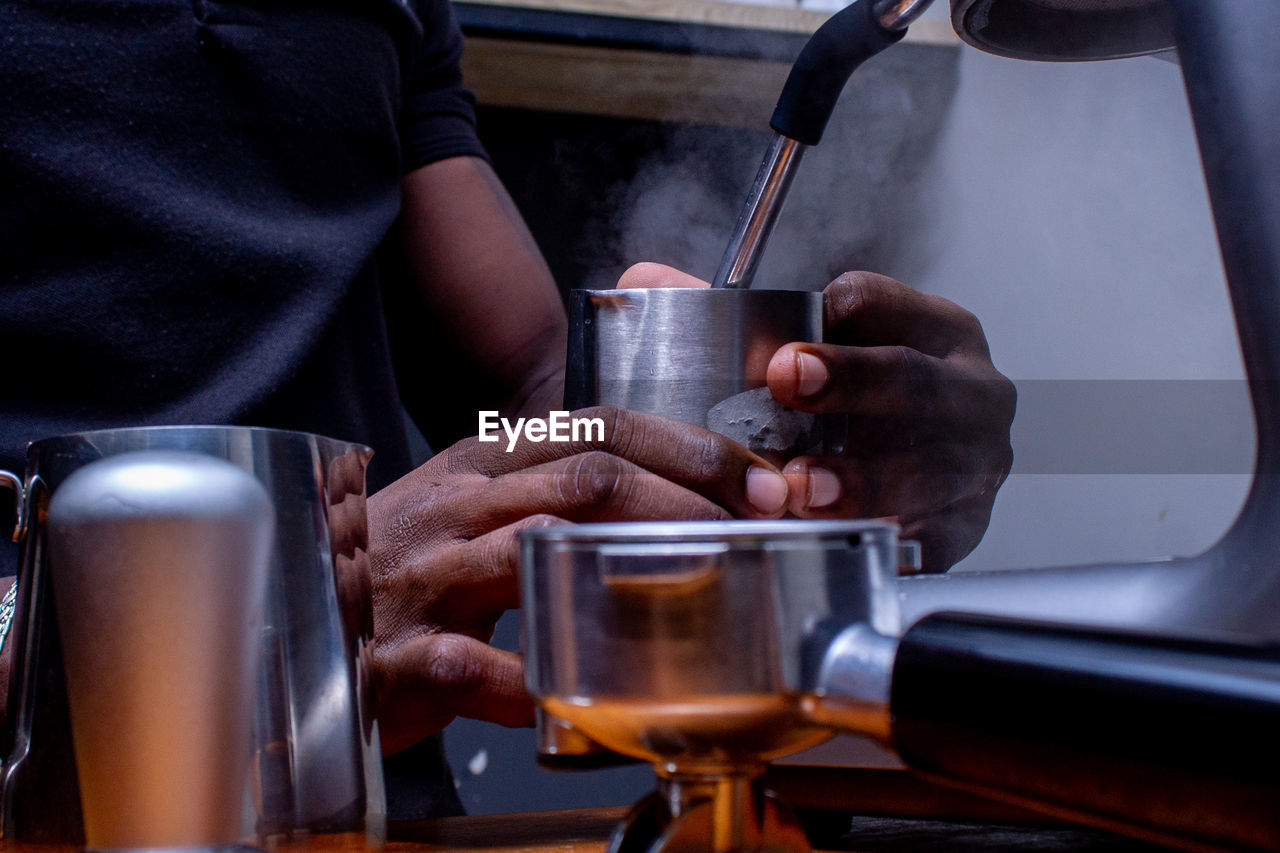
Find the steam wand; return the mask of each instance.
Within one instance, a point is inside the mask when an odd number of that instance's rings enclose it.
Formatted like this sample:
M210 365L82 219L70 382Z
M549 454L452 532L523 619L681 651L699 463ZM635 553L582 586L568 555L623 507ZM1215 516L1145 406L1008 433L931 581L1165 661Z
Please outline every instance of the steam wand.
M859 64L900 40L908 27L933 0L855 0L823 24L808 41L793 66L769 124L777 133L767 150L712 284L714 288L749 289L766 245L805 149L818 143L846 81Z

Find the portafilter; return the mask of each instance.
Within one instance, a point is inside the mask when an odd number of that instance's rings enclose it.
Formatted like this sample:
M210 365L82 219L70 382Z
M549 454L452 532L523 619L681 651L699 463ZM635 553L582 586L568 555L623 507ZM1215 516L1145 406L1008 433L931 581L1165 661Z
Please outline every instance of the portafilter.
M758 784L768 761L825 740L833 729L809 717L802 704L809 647L827 641L824 630L856 622L889 637L897 631L894 577L897 567L896 527L882 522L777 521L589 524L548 528L521 533L521 581L527 686L544 710L615 752L653 763L658 775L658 792L641 802L615 834L610 849L616 853L632 850L805 851L809 847L791 812Z
M766 762L844 731L878 738L920 775L1067 818L1196 851L1218 848L1280 850L1280 745L1273 730L1280 717L1280 649L1273 645L1190 639L953 614L927 616L899 637L894 526L876 521L782 521L587 524L522 532L521 566L527 687L543 707L610 749L653 763L659 790L634 808L612 839L610 851L804 851L808 846L785 806L759 786Z

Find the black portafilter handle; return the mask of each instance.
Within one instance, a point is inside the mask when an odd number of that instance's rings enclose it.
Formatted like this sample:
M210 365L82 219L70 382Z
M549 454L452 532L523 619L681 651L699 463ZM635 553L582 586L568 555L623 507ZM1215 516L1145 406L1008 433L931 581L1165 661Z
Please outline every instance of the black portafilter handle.
M831 17L811 36L794 63L769 124L777 133L808 146L817 145L846 83L855 69L866 60L902 39L906 30L888 30L882 27L873 0L856 0Z
M905 762L922 775L1078 821L1188 849L1280 850L1280 648L1164 638L943 613L925 618L904 635L895 657L890 702L892 745Z

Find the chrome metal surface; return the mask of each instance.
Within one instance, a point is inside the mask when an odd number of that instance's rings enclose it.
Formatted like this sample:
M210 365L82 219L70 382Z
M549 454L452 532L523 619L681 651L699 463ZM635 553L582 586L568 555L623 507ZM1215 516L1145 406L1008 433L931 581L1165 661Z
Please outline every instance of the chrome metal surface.
M247 802L255 808L247 832L264 841L297 833L354 833L373 846L381 844L386 828L378 736L372 715L368 661L372 638L372 608L369 596L364 471L372 452L366 447L302 433L241 427L193 426L108 430L47 439L30 445L24 482L27 517L33 520L24 544L13 633L14 671L3 750L2 805L6 839L80 842L79 800L70 742L64 683L48 573L47 531L43 523L51 498L76 471L96 460L140 450L182 451L216 457L252 474L268 493L278 519L270 557L254 702L254 759Z
M250 474L229 463L203 454L142 450L89 463L70 476L50 501L48 517L49 568L55 599L87 846L93 850L229 845L240 839L244 780L250 764L252 703L267 568L274 529L274 511L265 490Z
M772 140L761 163L749 195L712 283L712 288L745 289L751 287L759 263L770 235L780 212L806 146L779 133Z
M749 773L702 777L660 773L655 791L635 805L610 838L606 853L625 853L642 850L648 853L807 853L811 850L806 834L791 809L774 794L763 788L757 774Z
M887 743L890 735L890 692L897 638L876 631L869 623L855 622L842 630L831 641L822 656L814 682L807 692L812 695L805 704L809 719L845 730L875 736Z
M922 570L923 562L923 552L921 543L913 540L904 540L899 542L899 564L898 569L900 575L918 574Z
M932 4L933 0L877 0L874 6L874 11L880 26L887 30L897 31L906 29Z
M951 19L954 30L966 42L986 52L1016 58L1052 61L1080 61L1110 59L1144 55L1165 51L1174 46L1175 34L1170 10L1173 0L951 0ZM1237 12L1239 22L1247 21L1251 16Z
M611 849L799 850L789 823L763 806L755 782L767 761L826 740L833 727L806 715L806 704L822 686L816 677L831 639L851 623L868 626L889 637L898 632L897 607L892 579L899 564L895 525L877 521L769 521L611 523L544 528L521 533L521 573L526 685L544 709L607 748L654 763L662 780L659 799L641 802Z
M768 549L771 543L809 543L817 547L820 543L835 542L852 536L877 535L897 528L887 523L873 520L779 520L681 522L677 521L629 522L605 522L543 527L529 530L521 537L541 543L559 543L574 549L595 545L636 546L657 555L667 553L666 546L674 544L707 545L717 548L723 544L739 548Z
M897 607L892 581L897 566L896 527L877 521L590 524L523 532L521 566L527 686L544 707L600 743L625 754L684 769L761 762L825 737L799 715L798 698L814 686L812 674L830 637L850 624L866 624L888 637L898 632Z
M821 444L825 423L814 416L795 412L775 403L765 387L768 363L780 345L796 341L821 342L823 329L823 294L800 291L741 291L702 289L633 289L572 292L570 302L570 338L565 400L568 408L608 405L667 416L723 432L764 455L790 458Z

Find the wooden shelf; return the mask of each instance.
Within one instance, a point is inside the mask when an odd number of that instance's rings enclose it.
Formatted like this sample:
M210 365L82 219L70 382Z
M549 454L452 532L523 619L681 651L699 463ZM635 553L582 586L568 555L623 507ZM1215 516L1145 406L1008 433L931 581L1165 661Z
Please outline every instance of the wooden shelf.
M636 19L669 21L792 31L810 33L828 17L826 13L781 6L704 0L476 0L475 5L485 5L606 15Z
M811 34L829 17L828 13L791 7L715 0L456 0L455 9L483 8L528 11L547 13L565 13L620 18L637 22L659 22L749 29L764 32ZM926 18L912 25L906 38L912 42L958 45L959 40L945 21Z
M698 0L468 0L454 4L468 42L463 61L464 79L484 105L653 120L764 128L795 57L809 36L829 15L796 8ZM913 25L904 42L874 61L908 61L915 50L958 49L959 42L945 22L928 20Z
M642 51L478 39L469 40L463 74L483 105L643 119L736 126L765 126L790 66L783 63L683 55L664 56Z

